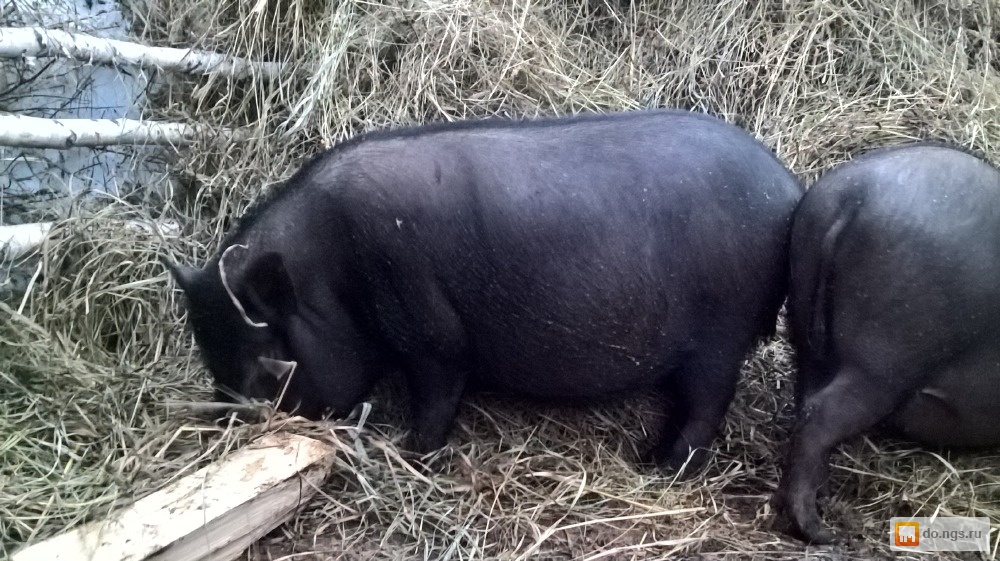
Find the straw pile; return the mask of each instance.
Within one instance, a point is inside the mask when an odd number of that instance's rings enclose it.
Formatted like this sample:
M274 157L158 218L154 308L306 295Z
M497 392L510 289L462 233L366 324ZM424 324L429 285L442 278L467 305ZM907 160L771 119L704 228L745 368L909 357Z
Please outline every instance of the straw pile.
M4 307L0 324L0 555L137 498L281 424L221 427L176 411L168 403L206 399L209 385L184 326L177 294L156 259L159 254L190 263L202 263L243 209L325 145L358 132L386 126L498 114L516 116L661 106L684 107L723 116L755 133L807 182L836 161L870 148L923 137L956 142L1000 162L1000 5L987 1L797 0L762 2L681 0L674 2L439 0L229 2L128 0L136 31L150 44L197 47L290 64L283 80L168 77L149 111L150 117L254 129L253 141L229 146L207 142L178 154L171 166L181 185L161 204L119 202L62 224L47 245L21 316ZM483 395L464 405L449 448L422 460L400 450L406 397L391 381L375 392L372 415L329 425L299 423L294 430L333 442L340 448L335 476L304 513L253 548L248 559L656 559L666 557L756 559L845 559L889 557L885 525L890 516L943 514L1000 517L1000 458L996 451L968 454L928 451L876 436L847 443L835 459L826 519L849 539L845 545L809 549L773 529L768 498L776 485L790 420L793 359L781 331L751 356L715 456L705 475L683 484L632 462L641 439L658 425L657 402L651 398L588 409L557 409ZM123 226L127 220L178 219L182 235L170 238Z

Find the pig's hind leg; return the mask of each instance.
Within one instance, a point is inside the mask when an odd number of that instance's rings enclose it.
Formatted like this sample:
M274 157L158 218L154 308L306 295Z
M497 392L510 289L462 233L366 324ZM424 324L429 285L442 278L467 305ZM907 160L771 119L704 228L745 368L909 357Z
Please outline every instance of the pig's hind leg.
M710 448L733 398L746 349L741 343L730 339L728 344L718 345L705 344L685 354L679 365L665 380L663 388L672 405L668 413L669 421L666 432L649 453L653 461L679 473L682 478L688 477L699 471L709 458ZM718 342L725 339L709 339Z
M888 391L878 383L878 378L867 375L863 369L840 368L828 384L809 395L804 396L795 424L783 476L775 497L775 503L791 521L796 531L809 541L815 543L827 543L833 540L833 534L824 527L818 511L817 496L828 475L828 466L830 455L835 447L844 440L868 430L892 412L899 399L898 392Z

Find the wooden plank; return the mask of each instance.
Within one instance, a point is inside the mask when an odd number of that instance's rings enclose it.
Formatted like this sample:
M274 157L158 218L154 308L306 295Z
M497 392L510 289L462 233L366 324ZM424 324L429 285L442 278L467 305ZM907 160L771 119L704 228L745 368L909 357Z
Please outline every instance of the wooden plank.
M331 446L316 440L292 434L274 434L265 436L249 446L125 508L113 513L105 520L93 522L23 549L12 557L12 561L221 561L235 558L254 542L289 518L310 499L331 471L335 451Z

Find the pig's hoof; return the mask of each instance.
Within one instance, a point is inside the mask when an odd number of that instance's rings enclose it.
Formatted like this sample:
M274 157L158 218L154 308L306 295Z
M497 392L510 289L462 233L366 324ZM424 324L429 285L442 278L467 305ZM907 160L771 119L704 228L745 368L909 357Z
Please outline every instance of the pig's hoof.
M778 498L783 507L781 512L789 522L790 528L790 533L813 545L821 545L830 544L838 541L837 536L824 526L818 511L815 507L809 509L799 501L795 501L793 497L779 491Z
M688 479L700 472L708 461L709 451L703 448L692 449L679 439L669 446L659 445L655 446L643 455L641 459L644 464L653 464L675 475L680 480Z
M691 449L685 446L683 450L675 449L674 453L667 459L666 467L677 474L678 479L688 479L701 472L707 463L709 456L709 451L703 448L697 448Z
M773 531L785 534L813 545L823 545L840 542L840 538L830 531L824 528L821 521L800 523L790 514L788 497L785 491L780 489L773 496L771 500L772 507L776 513L771 525Z
M802 534L804 539L811 544L816 545L824 545L833 543L837 541L837 538L835 534L829 530L821 526L816 528L802 529Z
M425 456L441 449L447 444L447 438L440 436L428 437L422 436L420 433L412 432L405 441L405 448L409 451L419 456Z

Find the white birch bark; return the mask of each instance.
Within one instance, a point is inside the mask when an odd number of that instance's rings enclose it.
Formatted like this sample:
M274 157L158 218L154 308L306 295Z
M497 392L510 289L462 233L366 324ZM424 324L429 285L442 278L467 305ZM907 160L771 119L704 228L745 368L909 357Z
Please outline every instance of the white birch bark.
M6 225L0 226L0 261L18 259L39 247L53 227L54 222L39 222L14 225ZM175 220L153 221L128 220L124 223L124 227L130 230L144 232L150 235L156 235L166 238L176 237L180 231L180 226Z
M45 238L52 226L53 222L43 222L15 225L0 226L0 260L11 260L16 259L38 247Z
M116 145L169 145L176 146L189 144L206 135L216 134L225 140L240 140L248 136L243 130L214 130L206 127L179 123L148 121L129 119L53 119L7 114L0 114L0 145L6 146L62 149L72 147L98 147Z
M218 73L240 79L256 72L272 79L280 76L284 69L282 63L264 62L255 62L218 53L188 49L161 47L152 47L130 42L96 37L89 35L34 27L18 28L0 27L0 58L18 58L22 56L45 57L66 57L89 63L112 64L127 63L173 71L196 74Z

